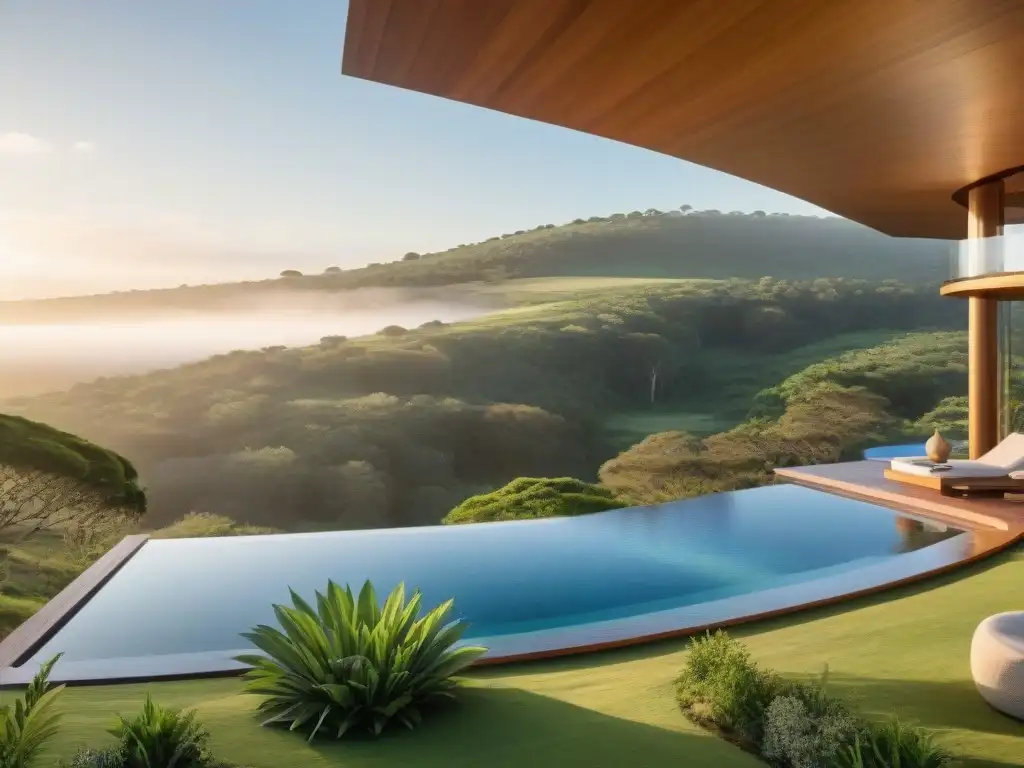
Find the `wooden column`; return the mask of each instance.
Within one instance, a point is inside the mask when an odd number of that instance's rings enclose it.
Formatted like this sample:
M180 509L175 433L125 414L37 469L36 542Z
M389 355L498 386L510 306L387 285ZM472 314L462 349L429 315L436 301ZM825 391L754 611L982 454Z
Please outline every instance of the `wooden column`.
M999 428L998 311L997 299L975 295L969 298L969 329L968 437L970 458L976 459L997 445ZM970 190L968 200L968 239L996 237L1002 235L1003 215L1003 181L998 181Z

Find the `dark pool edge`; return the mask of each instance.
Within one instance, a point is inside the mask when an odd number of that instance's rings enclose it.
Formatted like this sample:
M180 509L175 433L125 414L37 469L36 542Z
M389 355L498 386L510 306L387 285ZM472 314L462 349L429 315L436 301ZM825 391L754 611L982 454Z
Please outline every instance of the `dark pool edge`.
M710 630L732 628L854 601L909 585L927 581L979 563L1024 542L1024 530L1013 534L1009 533L996 543L963 559L882 584L808 602L711 623L684 627L609 641L576 645L540 651L519 653L490 657L478 660L472 667L489 667L541 661L615 650L698 635ZM245 667L197 672L119 676L99 679L67 679L60 681L68 686L81 687L183 681L237 677L247 672ZM128 560L146 542L142 541L123 557L118 567ZM23 688L25 683L0 683L0 689ZM104 582L113 575L116 569L103 578ZM87 602L87 597L79 602L78 607ZM101 582L94 586L93 593L101 586ZM0 678L5 670L0 664ZM48 632L51 637L57 627Z
M150 534L135 534L127 536L91 565L62 590L0 642L0 675L7 669L21 665L60 630L142 547L150 538Z

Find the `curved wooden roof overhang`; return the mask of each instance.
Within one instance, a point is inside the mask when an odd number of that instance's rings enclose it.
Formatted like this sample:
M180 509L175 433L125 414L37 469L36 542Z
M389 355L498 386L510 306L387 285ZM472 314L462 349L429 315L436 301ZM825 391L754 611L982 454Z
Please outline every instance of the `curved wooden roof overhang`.
M956 239L966 237L966 215L951 195L960 188L1024 162L1024 8L1022 0L557 0L350 0L342 72L350 75L555 124L654 150L770 186L891 235Z

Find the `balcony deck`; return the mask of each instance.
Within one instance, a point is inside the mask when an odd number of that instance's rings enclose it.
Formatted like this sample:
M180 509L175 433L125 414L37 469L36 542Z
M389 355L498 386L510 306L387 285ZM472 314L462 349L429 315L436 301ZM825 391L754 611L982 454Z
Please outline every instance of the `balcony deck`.
M1024 495L1007 496L1003 499L963 498L944 497L935 491L886 479L883 474L888 462L863 460L851 462L775 469L775 474L781 479L818 490L873 503L937 521L976 533L980 548L1000 549L1024 538Z

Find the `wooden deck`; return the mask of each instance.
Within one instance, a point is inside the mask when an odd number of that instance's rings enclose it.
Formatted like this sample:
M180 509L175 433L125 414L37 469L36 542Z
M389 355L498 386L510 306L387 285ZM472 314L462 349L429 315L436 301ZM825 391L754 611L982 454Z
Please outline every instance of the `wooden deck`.
M981 534L979 541L1002 542L1001 547L1024 536L1024 495L1007 496L1002 499L945 497L937 491L887 479L883 474L889 462L863 460L844 463L775 469L775 474L782 479L815 489L878 504L919 516L935 519L948 525Z

